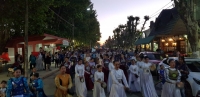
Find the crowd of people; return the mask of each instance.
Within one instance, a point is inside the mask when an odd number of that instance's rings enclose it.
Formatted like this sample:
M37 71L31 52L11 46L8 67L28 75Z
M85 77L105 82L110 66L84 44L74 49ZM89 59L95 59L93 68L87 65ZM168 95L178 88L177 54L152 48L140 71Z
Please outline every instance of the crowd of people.
M155 65L149 62L148 56L140 55L136 52L135 53L121 50L97 50L93 52L89 50L64 51L58 52L50 56L50 53L44 54L41 47L40 54L36 57L38 58L30 57L30 68L32 69L31 78L28 84L27 79L21 76L21 68L14 68L14 77L9 80L8 82L4 81L1 82L2 86L1 93L2 97L37 97L46 97L43 88L43 82L39 77L39 73L37 73L37 70L51 70L50 67L52 60L52 58L55 63L55 68L60 68L60 72L55 78L56 91L54 97L71 97L76 94L79 97L87 97L87 91L92 90L93 92L93 97L106 97L106 93L111 97L126 97L126 92L133 93L142 93L144 97L158 97L151 72L151 68L155 68ZM172 59L165 62L170 65L169 69L164 70L162 64L160 64L162 70L159 70L160 77L163 87L161 97L185 97L183 88L180 88L183 86L185 78L184 74L187 76L188 72L184 64L184 58L180 57L178 62ZM32 60L37 60L35 62Z

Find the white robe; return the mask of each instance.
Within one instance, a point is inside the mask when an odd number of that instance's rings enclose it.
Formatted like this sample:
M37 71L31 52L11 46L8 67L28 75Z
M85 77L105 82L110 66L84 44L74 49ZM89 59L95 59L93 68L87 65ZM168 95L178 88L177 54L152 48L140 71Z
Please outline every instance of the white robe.
M109 97L127 97L124 89L124 86L125 85L125 87L129 87L125 76L123 70L120 69L116 70L117 69L111 71L112 82L113 81L112 83L111 90ZM124 84L123 86L122 82L122 80ZM119 82L120 80L121 82Z
M107 84L107 92L109 93L111 89L112 81L111 74L110 76L112 69L113 71L115 67L114 67L113 63L109 63L109 66L108 67L110 72L109 72Z
M142 78L143 78L142 75L143 74L143 68L142 68L144 64L144 62L143 61L137 61L137 63L136 63L139 69L139 75L140 77L139 78L140 78L140 86L141 86L142 82L143 79ZM141 87L142 88L142 87ZM141 89L142 90L142 89Z
M95 80L94 84L93 97L106 97L104 90L105 89L101 87L101 83L97 82L99 78L100 79L102 80L100 81L104 81L104 74L105 73L96 71L94 75L94 80Z
M87 90L85 82L86 81L82 82L81 82L79 77L83 77L85 81L84 74L85 70L85 66L83 64L79 65L77 64L75 67L75 79L76 93L78 97L86 97L87 95Z
M177 80L173 80L169 79L169 71L167 68L166 71L165 75L166 81L164 85L163 84L163 88L162 92L161 97L181 97L180 89L177 88L176 85L177 82L180 82L181 74L179 71L178 69L178 71L179 75ZM177 69L173 68L169 68L170 70L174 71ZM171 83L168 83L169 82Z
M89 60L92 58L90 57L85 57L85 60L89 62Z
M156 92L152 76L150 70L150 66L153 64L149 63L143 63L142 68L143 70L141 71L143 71L141 75L142 75L141 78L142 76L141 80L141 84L142 90L144 97L158 97L157 92Z
M129 89L133 92L137 92L141 91L140 82L140 78L139 77L137 78L136 79L135 74L139 76L139 67L136 65L130 65L129 70L130 71L129 78L129 83L128 81L129 85L130 88Z
M36 60L36 69L39 70L43 70L43 61L42 56L43 55L39 54L37 59Z

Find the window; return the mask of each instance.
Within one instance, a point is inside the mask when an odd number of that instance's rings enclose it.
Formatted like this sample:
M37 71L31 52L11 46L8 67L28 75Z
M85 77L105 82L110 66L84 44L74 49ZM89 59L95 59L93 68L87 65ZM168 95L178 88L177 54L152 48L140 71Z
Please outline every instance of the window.
M188 68L190 69L188 70L191 70L193 72L200 72L200 62L194 61L196 62L187 61L186 63Z

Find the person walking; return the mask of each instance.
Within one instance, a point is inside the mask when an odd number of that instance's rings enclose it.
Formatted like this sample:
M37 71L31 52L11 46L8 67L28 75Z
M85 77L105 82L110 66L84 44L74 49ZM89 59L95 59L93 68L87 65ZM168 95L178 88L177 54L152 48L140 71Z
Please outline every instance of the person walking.
M29 58L30 66L30 70L33 70L31 69L36 67L36 58L32 53Z
M180 82L181 78L181 74L180 71L175 68L175 61L173 59L169 59L169 62L168 62L170 66L170 68L166 69L166 71L165 75L166 81L164 85L163 84L163 88L162 92L161 97L181 97L180 88L179 90L176 86L179 84L181 84Z
M130 73L129 76L129 81L128 84L129 82L130 91L133 92L140 92L141 90L140 83L139 72L139 68L136 64L136 58L135 57L131 59L131 64L129 68Z
M27 84L27 79L25 77L21 77L21 68L14 68L14 77L8 80L6 93L6 97L29 97L31 94L32 96L32 94L29 89L28 82Z
M113 82L112 81L111 91L109 97L127 97L126 94L125 89L128 89L129 87L124 73L123 70L119 69L120 65L120 62L118 61L114 61L115 68L111 73L112 80ZM123 85L122 83L123 81Z
M101 85L104 81L104 75L102 71L102 67L103 66L99 65L97 66L97 70L94 75L94 82L95 80L94 84L93 97L106 97L105 93L104 88L103 89Z
M81 59L79 59L78 63L75 67L75 81L76 93L78 97L86 97L87 95L87 90L85 80L84 74L85 72L85 66L81 63L83 63Z
M141 78L142 76L141 80L142 78L141 83L142 90L144 97L158 97L157 92L156 92L153 80L153 78L150 72L150 68L152 65L152 63L149 63L149 59L148 56L145 56L144 58L144 62L142 66L143 71L142 74Z
M54 97L71 97L73 96L68 93L68 89L72 88L72 82L71 78L69 74L66 74L66 67L64 65L60 65L59 70L60 68L60 72L55 78L56 91L55 92Z

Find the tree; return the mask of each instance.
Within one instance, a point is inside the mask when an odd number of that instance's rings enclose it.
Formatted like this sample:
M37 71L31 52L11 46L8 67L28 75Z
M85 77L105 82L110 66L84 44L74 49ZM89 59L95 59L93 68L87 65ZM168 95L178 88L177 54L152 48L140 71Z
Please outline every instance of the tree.
M60 37L72 39L72 31L73 33L72 27L71 25L74 20L75 28L74 34L76 42L81 42L86 41L84 42L86 45L90 45L89 40L93 40L92 44L94 44L100 39L101 35L99 25L99 23L97 19L97 14L95 10L93 10L93 4L89 0L39 0L30 0L28 6L29 6L28 11L29 9L29 30L28 34L31 35L36 35L46 33L58 36ZM3 52L7 42L14 37L18 36L22 36L24 35L24 31L25 11L25 2L20 2L17 0L0 0L0 48L0 54ZM87 10L88 7L92 10L88 12ZM90 31L87 29L90 28Z
M26 7L25 9L26 2L20 2L17 0L1 0L0 3L0 20L1 18L0 25L0 48L0 53L2 53L3 52L7 42L14 36L23 36L24 32L25 20L25 15ZM53 0L32 0L34 1L29 1L29 5L28 3L29 9L28 7L29 13L29 35L38 34L40 34L46 31L47 21L52 18L52 13L49 12L48 8L53 4Z
M200 1L198 0L174 0L175 6L178 11L180 15L180 17L183 21L187 30L188 39L190 43L192 51L194 52L192 53L198 56L199 54L198 55L198 50L199 46L198 48L199 38L198 40L199 35L200 29L199 30L200 22L197 20L200 19L196 17L198 17L197 15L197 11L199 14L199 9L197 9L198 5L200 5Z

